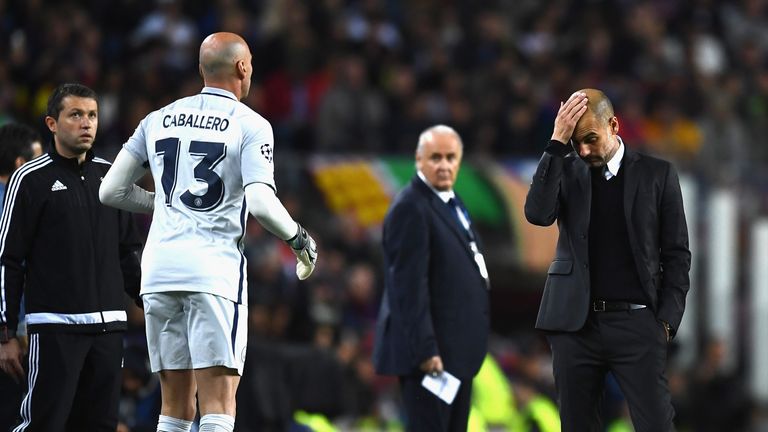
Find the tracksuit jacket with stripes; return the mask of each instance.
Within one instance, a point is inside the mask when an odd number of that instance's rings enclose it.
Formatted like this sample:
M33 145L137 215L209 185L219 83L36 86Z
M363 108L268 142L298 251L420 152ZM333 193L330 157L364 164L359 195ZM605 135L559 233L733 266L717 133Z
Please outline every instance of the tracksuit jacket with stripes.
M140 288L140 269L139 254L141 243L131 214L101 204L98 197L99 186L111 164L95 156L89 151L85 161L79 166L76 159L68 159L58 155L52 142L49 152L23 165L11 177L7 186L0 226L0 328L6 325L9 333L17 328L20 299L24 291L28 332L58 331L88 333L125 330L127 325L123 290L136 299Z

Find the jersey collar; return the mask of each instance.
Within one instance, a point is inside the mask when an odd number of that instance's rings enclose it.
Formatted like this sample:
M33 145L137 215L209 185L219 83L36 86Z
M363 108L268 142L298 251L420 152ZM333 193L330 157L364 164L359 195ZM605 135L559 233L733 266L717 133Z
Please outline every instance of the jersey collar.
M79 170L81 166L78 162L77 157L71 158L67 158L58 153L56 149L54 140L51 139L48 150L48 154L53 161L59 164L75 170ZM95 156L93 150L91 149L86 152L86 157L82 165L89 163Z
M219 96L229 98L235 101L239 101L233 93L223 89L214 87L207 87L207 86L202 89L201 94L205 94Z

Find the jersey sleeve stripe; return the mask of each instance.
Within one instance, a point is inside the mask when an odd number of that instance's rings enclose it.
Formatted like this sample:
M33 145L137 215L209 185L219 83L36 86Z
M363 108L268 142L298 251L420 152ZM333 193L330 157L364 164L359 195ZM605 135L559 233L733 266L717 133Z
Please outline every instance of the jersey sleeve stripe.
M49 156L47 155L24 165L15 172L11 177L8 184L8 189L3 207L2 217L0 220L0 257L3 253L5 248L5 243L9 224L12 217L13 209L16 200L16 196L21 183L26 175L45 166L52 162Z
M232 351L235 356L236 344L238 324L239 314L239 303L234 303L233 301L234 311L233 322L231 334L231 341Z
M5 266L0 264L0 323L7 323L7 319L6 312L7 308L5 294Z
M240 261L238 291L238 304L242 304L242 298L246 268L247 264L243 250L247 219L247 204L244 197L242 205L242 209L240 217L241 225L241 232L240 239L238 243L240 256Z
M22 165L15 173L14 171L8 183L8 187L3 208L2 216L0 219L0 257L5 252L6 240L8 229L12 216L17 193L20 185L26 175L52 162L48 154ZM5 266L0 267L0 322L7 322L6 309L7 311L6 296L6 289Z

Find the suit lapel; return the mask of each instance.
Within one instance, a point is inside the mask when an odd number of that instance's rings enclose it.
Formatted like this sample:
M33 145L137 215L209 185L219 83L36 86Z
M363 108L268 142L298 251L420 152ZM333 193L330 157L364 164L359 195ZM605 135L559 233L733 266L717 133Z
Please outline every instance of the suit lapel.
M632 213L640 177L636 172L637 168L635 164L639 157L635 152L629 150L625 143L625 153L621 168L624 169L624 204L625 221L628 227L632 226Z
M453 210L444 202L417 176L412 181L412 187L422 193L440 219L448 226L450 231L456 236L463 246L464 250L471 259L475 260L474 253L470 246L468 234L458 221L456 216L452 214ZM490 289L489 278L483 278L485 282L485 290ZM478 275L482 276L479 268L479 264L475 262L475 267L478 271ZM470 222L470 228L477 240L477 234L474 230ZM463 203L457 195L455 197L462 207ZM476 247L481 247L478 243Z
M581 161L575 165L575 169L577 169L578 173L577 177L579 186L584 193L591 194L591 181L589 167L585 162Z
M587 217L585 221L586 225L583 229L588 229L591 212L591 197L592 193L591 184L591 179L589 166L579 158L576 159L572 165L574 170L578 188L580 189L578 195L580 201L579 205L584 205L586 210Z

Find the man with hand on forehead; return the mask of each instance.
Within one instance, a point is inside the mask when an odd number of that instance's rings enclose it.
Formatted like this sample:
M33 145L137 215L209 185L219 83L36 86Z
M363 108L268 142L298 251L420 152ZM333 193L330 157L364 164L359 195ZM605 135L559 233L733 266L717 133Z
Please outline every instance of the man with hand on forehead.
M557 221L559 234L555 257L550 266L535 328L545 330L553 356L553 368L563 431L602 431L599 409L606 372L613 372L627 400L634 428L639 432L672 431L674 413L665 374L667 348L682 320L689 283L691 256L688 246L688 235L678 175L671 163L630 150L619 135L619 123L610 101L602 91L584 88L561 104L555 120L552 137L540 160L525 203L526 218L534 225L548 226Z

